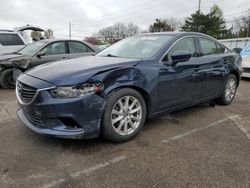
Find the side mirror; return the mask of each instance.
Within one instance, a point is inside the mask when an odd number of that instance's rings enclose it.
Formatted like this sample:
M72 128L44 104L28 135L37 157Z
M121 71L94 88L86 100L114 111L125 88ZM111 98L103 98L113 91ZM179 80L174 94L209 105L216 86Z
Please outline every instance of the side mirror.
M241 53L242 49L240 48L235 48L231 50L234 51L232 52L239 54Z
M182 51L178 50L176 51L171 55L172 61L173 64L175 65L180 62L184 62L190 60L190 59L192 56L192 54L191 53L187 51Z
M39 58L42 58L40 57L45 56L45 52L39 52L35 55Z

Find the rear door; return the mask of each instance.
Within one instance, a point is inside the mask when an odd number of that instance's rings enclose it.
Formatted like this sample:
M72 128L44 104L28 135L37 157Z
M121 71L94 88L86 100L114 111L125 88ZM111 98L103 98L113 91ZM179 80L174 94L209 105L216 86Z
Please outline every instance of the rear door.
M75 58L83 56L92 55L96 54L95 53L95 51L91 48L85 44L81 42L77 41L69 41L67 42L68 46L68 50L69 54L68 53L68 58Z
M159 94L158 105L158 110L174 109L174 108L189 104L198 100L201 99L201 87L204 81L204 74L200 68L199 59L197 56L197 49L193 37L186 37L181 39L172 47L164 58L165 63L161 64L159 72L159 85L158 90ZM190 61L180 62L175 65L171 64L171 55L176 51L189 51L192 55Z
M221 92L223 88L223 85L225 81L225 77L227 74L228 66L228 62L229 60L227 54L225 53L226 49L218 43L216 41L206 38L201 37L197 37L196 39L197 43L198 43L200 56L199 59L200 68L203 73L205 77L204 83L202 86L202 98L212 98L218 96Z
M59 42L54 42L49 44L44 48L37 53L41 52L44 53L44 56L38 57L35 55L33 58L33 60L32 67L49 62L52 62L60 60L67 59L67 55L66 45L65 41L57 41Z

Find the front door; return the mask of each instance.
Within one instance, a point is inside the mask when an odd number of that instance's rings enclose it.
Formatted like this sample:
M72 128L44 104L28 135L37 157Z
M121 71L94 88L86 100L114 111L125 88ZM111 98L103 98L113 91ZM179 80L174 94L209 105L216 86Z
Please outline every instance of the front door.
M43 54L45 55L38 57L35 55L32 60L33 60L32 67L49 62L51 62L66 59L68 58L68 54L66 50L66 43L63 41L57 41L59 42L54 42L49 44L39 52L45 53Z

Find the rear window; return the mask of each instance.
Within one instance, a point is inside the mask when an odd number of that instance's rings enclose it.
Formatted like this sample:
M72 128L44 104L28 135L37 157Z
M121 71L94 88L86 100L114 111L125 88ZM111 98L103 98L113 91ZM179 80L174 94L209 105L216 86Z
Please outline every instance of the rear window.
M222 46L215 42L211 40L203 38L199 38L200 44L202 55L209 55L218 54L225 53L226 51L226 49Z
M24 43L20 37L16 34L8 34L3 33L1 34L0 35L0 44L4 46L19 45L24 45Z

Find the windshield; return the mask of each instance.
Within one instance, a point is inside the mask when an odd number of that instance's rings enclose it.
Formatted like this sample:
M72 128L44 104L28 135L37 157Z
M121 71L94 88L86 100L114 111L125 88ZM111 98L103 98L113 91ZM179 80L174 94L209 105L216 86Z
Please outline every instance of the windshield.
M37 41L39 42L35 42L26 46L19 51L17 52L23 55L30 56L32 56L40 49L49 42L47 41Z
M136 36L128 38L125 39L120 41L100 52L97 56L105 56L118 57L129 58L142 59L146 59L152 57L174 36L168 35L148 35L146 36Z

